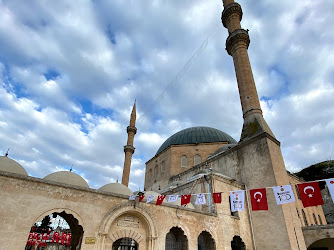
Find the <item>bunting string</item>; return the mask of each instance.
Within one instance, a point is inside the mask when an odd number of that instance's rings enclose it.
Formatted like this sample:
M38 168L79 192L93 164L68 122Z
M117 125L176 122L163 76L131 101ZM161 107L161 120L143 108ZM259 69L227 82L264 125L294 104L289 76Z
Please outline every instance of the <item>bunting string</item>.
M266 189L272 189L276 200L277 205L281 205L297 201L296 200L292 185L297 186L299 197L301 200L304 207L316 206L324 204L319 184L319 182L325 181L333 201L334 199L334 178L329 178L312 181L309 181L296 184L291 184L278 186L253 189L249 189L245 186L245 190L235 190L229 191L230 195L231 212L244 211L245 201L245 192L249 200L248 204L251 203L252 211L263 210L268 210L267 194ZM201 205L206 204L206 195L212 195L214 203L221 203L221 194L225 192L205 193L195 193L191 194L192 189L191 187L190 193L181 195L177 194L165 195L158 195L156 202L156 205L161 205L165 198L168 196L167 203L174 203L181 200L181 206L188 204L192 196L196 196L196 205ZM134 200L138 197L138 202L142 202L145 196L144 192L139 194L130 196L128 200ZM151 203L157 195L147 195L146 203Z

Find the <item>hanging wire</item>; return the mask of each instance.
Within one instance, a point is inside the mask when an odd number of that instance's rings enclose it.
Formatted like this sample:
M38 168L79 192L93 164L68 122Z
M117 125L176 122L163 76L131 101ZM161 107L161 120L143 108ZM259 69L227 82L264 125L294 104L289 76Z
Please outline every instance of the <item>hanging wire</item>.
M190 58L184 65L182 68L176 75L169 83L166 87L161 93L149 107L145 109L144 113L140 116L138 120L138 124L142 122L144 118L149 116L148 115L152 112L153 107L162 99L163 99L165 95L171 87L177 83L183 76L191 66L196 59L201 55L206 48L207 47L209 38L213 35L216 30L221 24L222 23L218 23L211 31L207 37L202 43L199 47Z

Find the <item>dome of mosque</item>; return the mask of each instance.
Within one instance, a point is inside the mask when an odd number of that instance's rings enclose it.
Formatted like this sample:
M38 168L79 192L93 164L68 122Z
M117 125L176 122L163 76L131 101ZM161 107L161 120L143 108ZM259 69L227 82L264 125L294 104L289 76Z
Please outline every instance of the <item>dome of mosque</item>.
M24 168L17 162L11 159L6 156L0 156L0 170L13 173L20 174L26 176L28 176L28 174Z
M133 195L132 191L126 186L120 183L110 183L108 184L107 184L98 189L100 191L109 192L118 194L127 195Z
M43 179L71 185L79 186L87 188L89 188L89 186L85 180L79 175L70 171L58 171L60 172L55 172L48 175L43 178Z
M170 137L161 145L156 154L158 154L167 148L172 145L192 144L199 143L203 143L222 142L226 142L230 144L234 144L238 142L226 133L217 129L209 127L192 127L180 131L176 133Z

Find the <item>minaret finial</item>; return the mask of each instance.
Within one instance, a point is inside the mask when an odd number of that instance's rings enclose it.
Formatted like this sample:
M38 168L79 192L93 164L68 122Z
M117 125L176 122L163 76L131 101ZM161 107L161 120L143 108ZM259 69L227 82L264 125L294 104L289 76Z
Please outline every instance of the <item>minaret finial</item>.
M6 153L5 152L5 157L7 157L9 153L9 149L10 149L9 147Z
M132 110L130 118L130 123L128 127L127 128L128 137L127 144L124 148L125 156L123 172L122 179L122 184L126 186L128 186L129 181L130 171L132 156L135 150L133 146L134 137L137 131L137 128L135 127L136 119L136 99L135 101Z

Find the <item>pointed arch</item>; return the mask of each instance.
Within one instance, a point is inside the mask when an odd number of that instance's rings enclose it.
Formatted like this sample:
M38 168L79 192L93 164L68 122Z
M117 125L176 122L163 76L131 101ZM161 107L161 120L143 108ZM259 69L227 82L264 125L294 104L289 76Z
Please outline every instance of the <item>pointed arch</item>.
M206 231L202 231L200 235L199 235L197 240L198 250L214 250L216 249L216 245L215 241L210 233Z
M166 235L165 242L165 250L188 250L188 239L183 230L179 227L172 227Z

